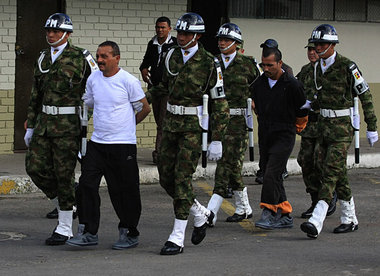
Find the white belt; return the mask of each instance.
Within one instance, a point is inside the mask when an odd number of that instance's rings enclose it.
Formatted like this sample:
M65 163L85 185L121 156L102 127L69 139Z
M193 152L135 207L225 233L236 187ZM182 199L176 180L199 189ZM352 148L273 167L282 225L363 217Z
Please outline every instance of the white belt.
M189 107L174 105L170 105L172 104L167 103L167 110L171 113L175 115L196 115L198 114L197 109L197 107Z
M347 116L350 116L350 109L333 110L329 109L320 109L320 112L321 116L331 118Z
M42 108L42 112L49 115L60 115L75 114L77 113L77 109L75 106L65 107L49 106L43 105Z
M244 108L233 108L235 109L230 109L230 115L245 115L246 113L246 109Z

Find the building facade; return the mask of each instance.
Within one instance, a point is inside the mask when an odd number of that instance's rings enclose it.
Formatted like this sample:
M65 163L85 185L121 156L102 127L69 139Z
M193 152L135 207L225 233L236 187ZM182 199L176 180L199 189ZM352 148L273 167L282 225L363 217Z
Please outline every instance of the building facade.
M239 1L215 0L211 1L181 0L35 0L0 0L0 47L1 51L0 62L0 155L25 150L22 139L24 134L23 123L26 117L26 112L32 79L32 67L39 54L39 50L45 47L43 25L48 16L54 12L65 12L72 18L75 33L70 37L74 45L88 49L94 55L98 45L105 40L113 40L119 44L121 51L121 67L140 78L139 67L148 43L155 33L154 23L157 17L166 16L171 19L173 29L178 17L188 11L200 12L206 22L206 30L210 40L205 43L206 48L215 46L214 36L217 26L227 21L233 22L240 26L243 34L245 53L260 59L261 51L259 45L269 37L277 40L286 63L292 66L296 74L304 64L308 63L304 47L313 28L320 23L329 23L335 26L338 32L340 43L336 48L338 52L357 62L374 95L377 114L380 118L380 77L378 73L380 30L380 20L367 12L365 20L350 10L342 14L351 15L343 18L338 16L317 16L316 7L320 7L322 2L331 4L335 0L314 0L315 6L303 7L304 13L294 15L291 11L300 8L288 6L297 1L265 1L261 0ZM144 122L137 126L138 147L153 148L156 132L154 119L151 114ZM289 9L279 10L275 7L259 6L264 3L281 2ZM373 4L371 0L365 0L368 5ZM351 0L345 0L350 7ZM330 11L327 4L327 15ZM371 10L377 7L375 3ZM147 86L142 82L143 88ZM247 3L252 6L246 7Z

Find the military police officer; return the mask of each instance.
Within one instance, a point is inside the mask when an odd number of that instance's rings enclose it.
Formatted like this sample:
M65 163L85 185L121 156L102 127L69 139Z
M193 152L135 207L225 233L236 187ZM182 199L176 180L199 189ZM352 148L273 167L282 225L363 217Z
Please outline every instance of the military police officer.
M312 32L310 42L314 43L316 51L321 60L314 65L313 80L316 92L314 100L308 102L313 110L317 105L321 111L318 120L318 130L319 134L316 147L316 162L320 175L321 185L318 194L318 201L309 220L301 224L301 230L311 238L317 238L322 229L329 205L332 199L332 194L335 188L341 207L341 224L334 229L334 233L344 233L358 230L358 222L355 212L355 206L348 180L346 164L347 158L347 152L352 141L354 129L358 129L360 122L358 115L354 116L353 107L355 97L359 97L367 126L367 137L371 147L378 140L378 136L376 123L377 121L370 91L368 86L354 62L336 52L335 47L339 42L337 33L335 28L328 24L323 24L316 27Z
M204 94L209 95L211 110L212 141L209 147L209 159L218 160L222 154L222 139L224 130L229 118L228 105L223 90L223 81L220 67L211 54L206 51L198 40L205 31L205 26L202 17L194 13L186 13L179 18L176 24L178 46L168 52L165 63L166 67L162 82L147 92L148 101L153 93L168 94L167 112L163 127L163 135L158 157L158 168L160 179L160 184L173 200L175 219L173 231L161 251L161 255L174 255L183 252L185 232L189 214L194 215L194 228L191 240L193 244L199 244L206 235L206 220L212 220L214 215L197 201L192 186L192 176L196 169L201 152L202 128L207 129L208 121L204 120L202 116L206 106L202 106Z
M227 188L231 187L234 192L236 205L236 209L234 214L227 218L227 222L239 222L244 219L252 217L252 210L248 198L247 189L244 185L241 173L248 140L247 127L252 128L248 121L253 125L252 113L248 114L247 100L250 96L250 88L252 84L260 75L260 68L256 63L255 59L243 55L237 51L237 47L242 44L243 41L240 29L236 24L230 23L225 23L219 29L217 34L218 40L218 46L221 52L218 58L222 67L224 88L230 111L230 120L228 124L227 129L222 141L223 147L223 154L221 159L217 162L217 166L215 174L215 184L212 196L208 204L207 208L214 212L215 216L212 223L213 226L216 221L216 215L223 201L223 197L227 196Z
M318 199L318 193L320 184L318 175L317 175L313 158L318 134L317 122L319 111L320 110L314 109L308 111L308 122L306 128L300 133L301 139L300 150L297 159L298 164L301 166L303 179L306 187L306 192L310 194L312 202L310 207L306 211L301 214L301 218L310 218ZM295 77L304 84L306 98L311 101L314 99L315 91L312 72L313 72L315 63L320 59L315 50L315 45L309 39L308 44L304 47L307 48L307 56L309 60L309 63L303 66L300 71ZM335 212L337 199L336 192L333 192L333 199L330 204L327 214L328 217Z
M84 92L87 78L91 72L91 65L96 65L87 50L73 46L68 39L73 30L72 20L64 13L55 13L48 18L44 27L46 31L46 40L51 47L42 51L34 69L34 81L31 93L30 103L27 112L27 129L24 139L28 149L26 156L26 171L33 181L46 195L50 199L56 202L58 210L58 223L51 236L46 241L46 245L62 245L72 234L73 205L75 204L74 189L72 183L79 147L80 123L78 112L81 102L81 98ZM91 59L91 63L86 61L87 56Z

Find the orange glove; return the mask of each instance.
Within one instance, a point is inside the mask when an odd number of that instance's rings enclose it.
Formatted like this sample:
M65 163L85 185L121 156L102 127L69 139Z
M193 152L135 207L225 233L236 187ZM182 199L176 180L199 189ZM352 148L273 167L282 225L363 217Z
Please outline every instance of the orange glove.
M295 122L296 128L296 133L298 134L302 132L305 128L307 124L308 120L308 116L304 116L306 117L296 117L296 124Z

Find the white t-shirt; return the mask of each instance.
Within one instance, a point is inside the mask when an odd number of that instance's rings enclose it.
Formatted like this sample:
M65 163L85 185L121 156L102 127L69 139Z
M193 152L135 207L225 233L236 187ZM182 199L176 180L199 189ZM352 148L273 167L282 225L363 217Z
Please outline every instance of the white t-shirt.
M86 89L83 99L88 106L94 108L93 113L94 130L92 135L91 140L98 143L107 144L136 144L136 123L134 110L131 103L143 99L145 95L141 87L140 81L135 77L121 68L119 72L113 76L109 77L104 77L102 71L96 71L91 74L87 80Z

